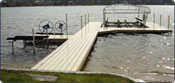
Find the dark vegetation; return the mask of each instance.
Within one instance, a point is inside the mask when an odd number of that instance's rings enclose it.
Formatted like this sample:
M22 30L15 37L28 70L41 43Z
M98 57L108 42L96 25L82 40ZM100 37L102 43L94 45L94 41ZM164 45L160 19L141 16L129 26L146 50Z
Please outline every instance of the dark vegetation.
M68 5L105 5L118 4L123 3L128 4L132 4L147 5L170 5L174 4L172 0L3 0L1 3L1 5L6 7L11 6L9 7L14 6L53 6Z

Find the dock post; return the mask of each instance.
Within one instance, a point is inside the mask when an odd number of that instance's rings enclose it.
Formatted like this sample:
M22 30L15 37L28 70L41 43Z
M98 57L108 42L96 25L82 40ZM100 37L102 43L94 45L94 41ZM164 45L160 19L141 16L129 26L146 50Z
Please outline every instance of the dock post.
M82 37L82 15L81 18L81 27L80 25L81 29L81 39Z
M160 13L160 27L161 29L161 25L162 21L161 23L162 19L162 15Z
M33 39L33 54L35 54L35 40L34 29L32 29Z
M55 32L56 26L57 25L53 26L54 30L54 39L55 37Z
M68 39L68 17L66 13L66 31L67 41ZM67 50L67 57L69 54L69 42L66 42Z
M140 16L139 17L140 14L140 7L139 5L138 14L138 19Z
M170 27L170 16L168 16L168 30Z
M153 15L153 29L155 26L155 12Z
M89 12L88 14L88 32L89 30Z
M86 13L85 15L85 35L86 33Z
M103 29L105 29L105 22L106 18L105 13L105 7L103 10L103 27L104 25Z
M66 31L67 41L68 39L68 24L67 13L66 15Z
M47 50L49 48L49 44L48 39L47 37ZM48 29L46 29L46 33L48 37Z
M14 45L13 41L11 41L12 47L12 53L14 56Z
M23 43L25 49L26 47L26 40L23 40Z

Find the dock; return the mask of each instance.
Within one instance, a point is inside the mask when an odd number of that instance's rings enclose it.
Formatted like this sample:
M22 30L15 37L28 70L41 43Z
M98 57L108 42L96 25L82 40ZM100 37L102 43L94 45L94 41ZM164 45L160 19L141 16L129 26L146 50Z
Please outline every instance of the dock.
M96 40L98 35L104 35L114 33L159 33L157 34L164 33L168 33L173 31L172 28L170 30L170 16L168 16L168 27L164 27L161 20L162 16L161 14L160 17L160 22L158 25L155 21L155 14L153 14L153 21L151 22L147 22L147 18L148 16L151 12L150 8L144 6L126 5L121 4L119 5L114 5L108 6L103 9L103 22L90 22L89 19L89 13L85 15L84 22L82 17L81 15L80 26L80 30L76 33L73 35L68 35L68 24L67 13L66 16L66 22L62 21L57 21L54 26L52 22L48 20L44 20L40 22L39 27L39 31L41 32L34 33L34 27L32 30L32 36L18 36L6 38L12 43L12 54L14 54L14 47L13 42L18 40L22 40L25 48L27 44L33 46L33 53L35 53L35 47L41 47L45 48L45 47L49 48L49 45L57 45L58 47L52 52L32 67L31 70L36 71L63 71L73 72L80 71L85 63L86 59L90 52ZM136 15L135 19L131 18L134 20L129 21L126 19L112 18L108 16L110 14L115 15L126 14L134 14ZM47 24L43 24L41 23L46 23ZM130 17L129 15L127 16Z
M42 44L46 42L51 45L58 45L64 42L68 39L68 36L70 39L71 35L47 35L49 36L45 35L40 35L36 34L35 36L18 36L12 37L8 37L7 40L8 40L12 43L16 41L18 41L22 40L25 48L28 44L29 46L34 44L32 44L33 41L33 37L35 38L35 44L38 45ZM13 49L14 49L13 45L12 48Z
M85 26L78 32L65 42L59 47L46 57L38 63L31 68L32 70L41 71L47 70L48 71L80 71L86 59L90 52L91 48L92 48L98 34L98 32L101 27L101 22L90 22Z
M66 36L68 35L47 35L49 36L45 35L35 35L35 40L42 40L47 38L49 40L67 40L68 37L71 37L71 35ZM21 40L33 40L33 36L16 36L14 37L10 37L6 39L9 40L14 40L12 41Z
M103 28L102 27L99 31L99 35L101 35L108 34L113 32L122 33L156 33L160 34L161 33L165 33L172 32L172 30L167 28L163 26L160 26L159 24L151 22L147 22L146 24L147 28L143 28L139 27L140 28L136 27L131 27L133 28L127 27L120 28L118 27L111 27L107 28L109 27Z
M70 39L71 35L43 35L45 34L41 35L36 34L33 36L28 35L30 36L22 36L8 37L7 39L12 45L12 54L16 53L15 52L14 49L15 51L14 46L14 42L17 41L23 41L23 45L25 49L27 46L33 46L34 49L33 50L34 54L35 52L35 47L39 47L44 48L47 46L48 49L49 45L58 45L58 46L60 45L68 39L68 36Z
M122 33L129 32L144 32L157 33L161 33L172 32L172 30L164 27L157 24L151 25L154 23L148 22L147 24L148 28L124 28L118 28L114 27L106 28L101 27L102 22L90 22L80 30L74 35L66 41L59 47L50 54L43 59L31 68L31 70L40 71L76 71L80 71L83 65L86 60L87 56L89 55L90 51L93 46L97 36L100 34L104 34L114 32L124 32Z
M48 35L48 41L61 42L65 42L68 38L72 37L72 35ZM38 36L39 36L39 35L38 34ZM41 36L41 35L40 34L40 36Z

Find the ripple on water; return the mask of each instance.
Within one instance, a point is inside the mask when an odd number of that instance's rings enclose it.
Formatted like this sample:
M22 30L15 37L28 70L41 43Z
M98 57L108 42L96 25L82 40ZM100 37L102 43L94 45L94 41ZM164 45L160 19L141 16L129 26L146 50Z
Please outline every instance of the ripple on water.
M161 35L151 34L126 34L120 33L122 34L118 34L110 35L102 37L98 37L97 42L95 45L94 50L96 50L91 53L92 55L87 63L87 68L86 66L85 71L90 71L97 72L95 71L108 72L113 72L121 74L126 74L131 77L151 81L173 81L173 77L156 75L152 76L153 75L148 75L137 73L140 72L156 70L161 70L165 72L173 72L174 60L173 56L174 48L174 34L169 34L169 33ZM31 30L34 27L37 32L39 22L46 19L55 22L59 20L65 19L63 13L68 13L68 22L69 34L73 34L80 30L80 20L77 20L80 16L88 11L91 11L90 16L90 21L102 21L102 11L105 6L72 6L64 7L55 6L51 7L24 7L6 8L2 8L2 36L1 40L2 44L2 55L1 62L5 64L9 64L8 67L14 67L15 63L17 67L22 67L22 64L28 68L35 64L55 49L36 49L38 54L34 55L32 53L32 48L19 49L23 47L21 42L15 43L15 55L11 55L11 46L6 40L6 38L16 35L28 35L32 33ZM161 6L148 6L152 9L152 13L161 14L165 16L169 15L174 16L174 12L172 11L173 7ZM148 17L148 21L152 21L152 16ZM117 18L123 18L122 16L118 16ZM163 23L164 27L168 23ZM155 66L160 64L160 67ZM60 10L58 11L52 11L54 10ZM175 18L171 18L172 21ZM111 18L115 20L116 18ZM128 18L126 19L133 20ZM108 67L103 66L107 65ZM159 20L158 18L155 20ZM172 28L173 26L169 27Z

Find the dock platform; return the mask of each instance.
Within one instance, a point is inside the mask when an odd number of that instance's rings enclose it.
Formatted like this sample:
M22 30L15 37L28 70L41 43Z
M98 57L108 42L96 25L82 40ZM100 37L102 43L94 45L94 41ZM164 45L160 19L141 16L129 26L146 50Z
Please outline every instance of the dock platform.
M70 38L59 47L46 57L38 63L31 68L32 70L41 71L46 71L44 70L51 71L77 71L81 70L82 67L86 59L90 52L91 48L92 48L98 34L98 32L101 27L101 22L90 22L85 26L78 32Z
M74 35L65 42L59 47L50 54L43 59L38 63L31 68L31 70L38 71L76 71L80 71L86 59L90 52L91 48L92 48L97 36L97 35L102 34L114 32L124 32L122 33L129 32L140 32L161 33L172 32L172 30L164 27L157 24L154 24L150 22L147 23L147 27L149 28L133 28L135 27L129 28L124 28L126 27L120 28L114 27L106 28L102 28L101 25L103 23L99 22L90 22L80 30ZM50 38L53 38L53 36L51 37L50 35Z
M68 35L47 35L49 36L43 35L35 35L35 40L42 40L46 38L49 40L67 40L68 37L71 37L71 35L66 36ZM12 41L21 40L33 40L33 36L16 36L14 37L10 37L6 39L9 40L14 40Z
M140 28L136 27L138 28L131 27L133 28L128 27L124 27L120 28L121 27L117 28L119 27L110 27L108 28L109 27L103 28L102 27L99 31L99 35L108 34L112 32L123 33L160 33L158 34L163 33L172 32L172 30L164 27L165 26L161 26L158 24L150 22L147 22L146 25L148 28L144 28L138 27Z

